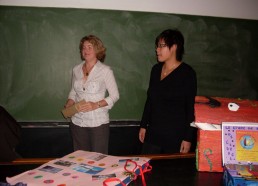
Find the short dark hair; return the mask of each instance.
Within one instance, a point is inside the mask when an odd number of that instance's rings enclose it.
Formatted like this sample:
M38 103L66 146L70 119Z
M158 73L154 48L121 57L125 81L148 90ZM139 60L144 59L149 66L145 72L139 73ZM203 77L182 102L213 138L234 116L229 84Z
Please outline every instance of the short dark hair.
M175 44L176 45L177 45L176 55L176 59L179 61L182 61L184 53L184 38L182 34L179 30L175 29L168 29L166 30L165 30L158 35L155 42L156 47L158 47L158 44L161 39L163 39L166 45L170 48Z
M104 62L106 54L105 55L106 49L104 46L102 41L96 36L92 35L88 35L88 36L83 37L80 42L79 47L82 61L83 60L84 60L83 56L82 55L82 51L84 42L87 41L93 45L94 51L95 49L97 59L101 61L102 62Z

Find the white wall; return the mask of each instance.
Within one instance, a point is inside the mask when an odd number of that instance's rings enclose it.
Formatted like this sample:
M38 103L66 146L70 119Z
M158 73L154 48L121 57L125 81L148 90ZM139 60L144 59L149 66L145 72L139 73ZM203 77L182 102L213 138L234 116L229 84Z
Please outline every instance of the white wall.
M48 7L62 7L75 8L98 9L121 10L152 12L174 13L177 14L200 15L204 16L225 17L231 18L250 19L258 20L258 0L0 0L0 5L21 6Z

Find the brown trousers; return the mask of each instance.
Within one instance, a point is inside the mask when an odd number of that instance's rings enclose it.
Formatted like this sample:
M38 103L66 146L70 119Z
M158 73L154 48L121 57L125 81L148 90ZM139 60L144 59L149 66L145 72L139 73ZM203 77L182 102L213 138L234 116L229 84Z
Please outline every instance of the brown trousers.
M97 152L105 154L108 154L109 133L109 124L104 124L98 127L81 127L76 125L72 123L70 123L70 131L72 136L73 142L74 151L79 150L83 150L88 151Z

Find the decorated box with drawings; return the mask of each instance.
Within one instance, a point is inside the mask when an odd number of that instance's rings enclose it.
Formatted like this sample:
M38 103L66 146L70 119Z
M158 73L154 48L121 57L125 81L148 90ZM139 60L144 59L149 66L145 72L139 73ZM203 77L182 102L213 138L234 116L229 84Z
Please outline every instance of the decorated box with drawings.
M223 172L222 158L221 137L221 126L222 122L258 122L258 101L243 99L224 98L220 97L212 97L197 96L196 98L195 111L196 119L195 123L198 128L200 128L198 131L197 141L196 156L196 167L198 171L217 172ZM236 109L230 107L235 104L238 108Z
M144 179L144 172L152 170L149 164L149 158L141 157L124 157L112 156L94 152L81 151L77 151L63 157L59 159L55 159L46 163L35 169L27 171L16 176L12 177L6 179L8 183L14 185L18 183L23 183L28 185L26 186L45 186L49 185L62 186L83 186L87 185L96 186L122 186L127 185L140 174L142 178L143 184L145 184Z
M225 170L224 171L223 182L225 186L251 186L258 185L258 123L240 122L226 122L222 124L222 142L223 162Z
M198 130L198 134L197 139L198 146L196 150L196 158L197 164L196 162L197 170L200 171L219 172L223 172L221 153L221 131L216 131Z

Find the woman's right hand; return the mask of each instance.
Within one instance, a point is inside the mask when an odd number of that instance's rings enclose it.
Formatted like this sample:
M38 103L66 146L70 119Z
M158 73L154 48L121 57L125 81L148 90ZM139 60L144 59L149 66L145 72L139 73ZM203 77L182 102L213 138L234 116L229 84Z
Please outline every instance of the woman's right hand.
M139 139L143 144L144 142L146 130L145 128L140 128L139 133Z

